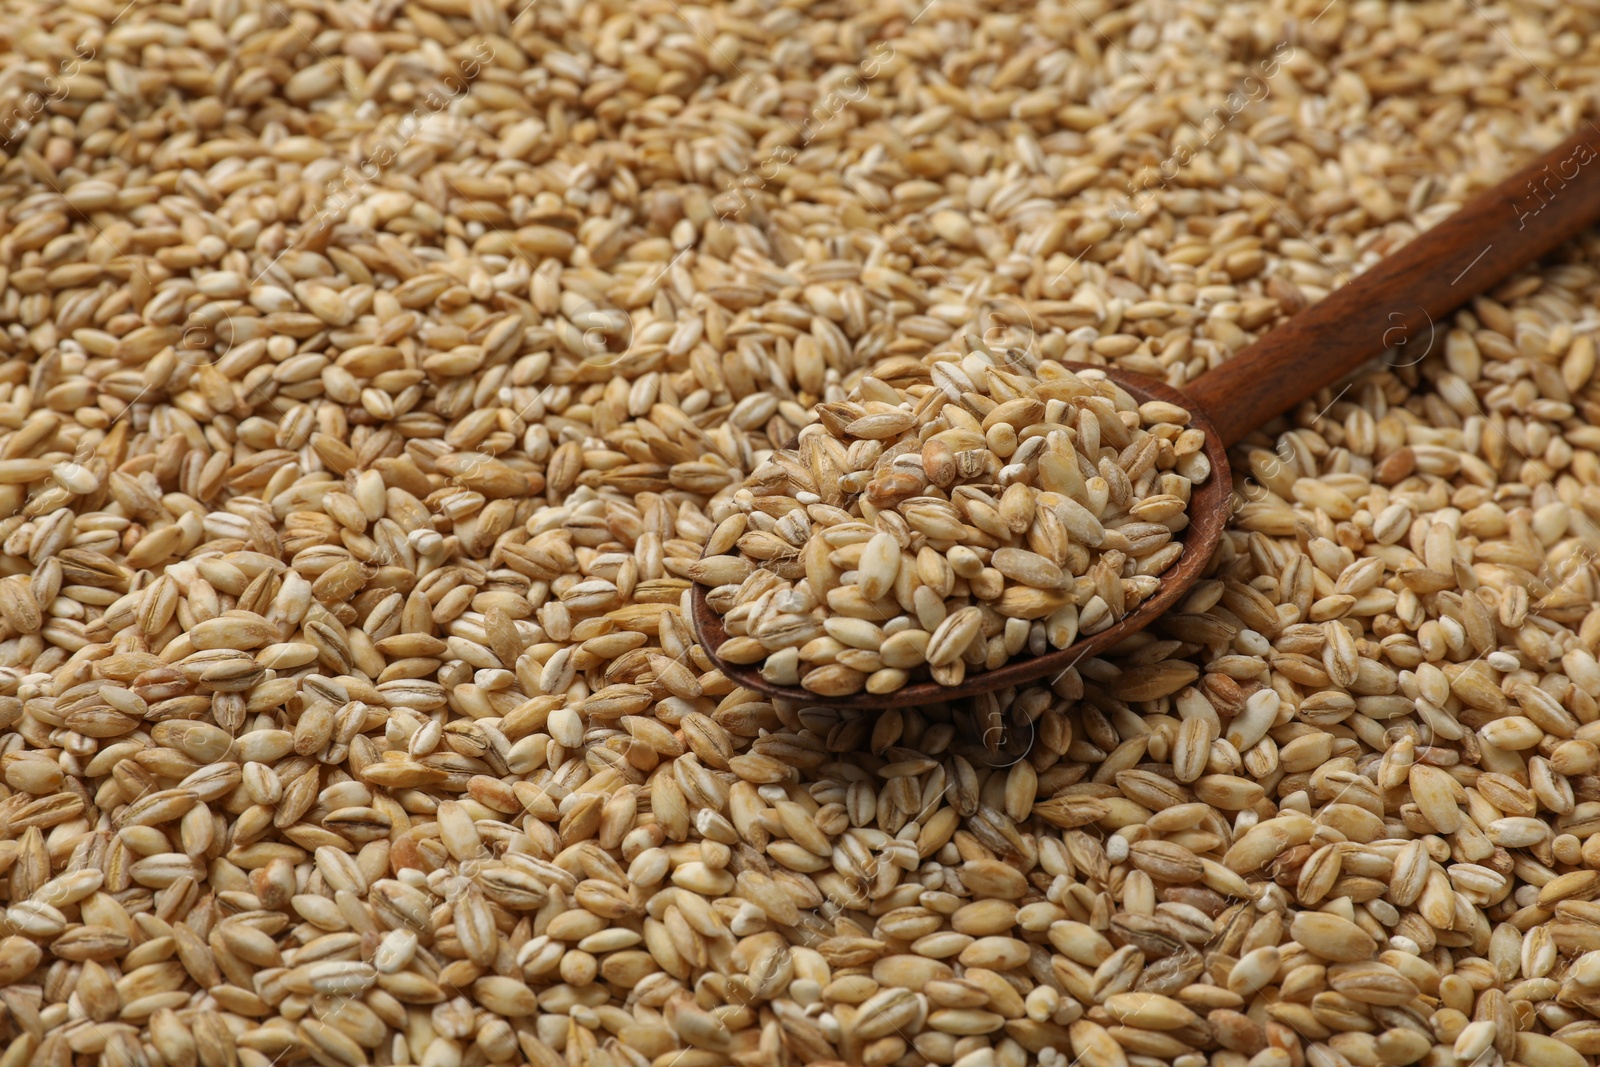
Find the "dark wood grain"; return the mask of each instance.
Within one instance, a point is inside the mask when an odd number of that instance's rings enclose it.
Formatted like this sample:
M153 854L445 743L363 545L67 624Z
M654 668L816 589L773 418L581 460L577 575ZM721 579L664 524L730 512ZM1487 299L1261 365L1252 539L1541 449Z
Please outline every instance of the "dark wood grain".
M1576 134L1505 181L1475 197L1445 221L1416 238L1183 389L1214 423L1224 443L1229 445L1385 352L1400 348L1396 366L1416 362L1435 332L1442 343L1446 315L1600 220L1600 130L1586 121Z
M824 697L797 687L774 686L762 678L755 667L724 662L715 652L728 637L717 614L706 601L704 586L692 587L692 623L699 641L722 672L742 686L803 704L869 709L921 705L954 700L1041 679L1053 679L1086 657L1098 655L1150 624L1196 582L1214 553L1226 525L1232 493L1231 472L1219 436L1203 413L1195 412L1194 425L1206 433L1205 452L1213 468L1210 478L1193 491L1190 509L1191 524L1182 534L1184 550L1178 562L1161 575L1159 591L1107 630L1045 655L1013 659L999 669L970 675L960 686L943 686L928 680L908 685L893 693L880 696L863 692L844 697ZM1163 400L1194 409L1189 398L1161 382L1128 372L1099 368L1140 401Z

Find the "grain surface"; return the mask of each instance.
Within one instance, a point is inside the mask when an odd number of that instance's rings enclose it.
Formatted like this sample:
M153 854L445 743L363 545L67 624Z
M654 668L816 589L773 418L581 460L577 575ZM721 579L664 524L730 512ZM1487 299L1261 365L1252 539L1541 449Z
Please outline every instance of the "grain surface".
M765 628L786 611L749 552L802 543L779 479L840 488L779 448L847 416L860 442L907 434L899 387L923 372L964 399L986 449L1033 425L1024 394L972 396L946 373L984 351L1020 365L1115 365L1183 386L1569 132L1595 94L1600 20L1589 3L1106 0L840 3L391 0L0 1L0 1067L294 1065L1185 1067L1580 1067L1600 1056L1600 385L1595 379L1600 243L1587 236L1372 368L1246 440L1232 456L1236 510L1211 572L1160 625L1042 686L873 715L768 702L714 670L684 616L691 582L747 589ZM991 620L924 599L926 644L846 611L823 627L839 680L967 657ZM1035 546L996 544L943 562L982 588L1055 579ZM821 555L875 589L891 555L874 533ZM1003 493L969 501L961 526L1012 531ZM961 477L964 449L917 449L921 472ZM1555 183L1523 208L1560 211Z

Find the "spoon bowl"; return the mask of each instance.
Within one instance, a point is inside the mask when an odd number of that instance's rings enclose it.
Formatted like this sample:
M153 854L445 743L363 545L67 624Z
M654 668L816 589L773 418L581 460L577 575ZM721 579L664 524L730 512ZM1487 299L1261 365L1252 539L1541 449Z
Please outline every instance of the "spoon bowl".
M1184 407L1191 412L1191 425L1205 433L1204 453L1212 466L1208 479L1193 489L1188 511L1191 523L1179 536L1184 548L1178 561L1161 574L1158 590L1103 631L1083 637L1071 645L1036 656L1016 656L997 669L969 674L958 686L946 686L930 680L912 682L888 694L859 693L831 698L797 686L774 685L761 676L758 665L732 664L716 652L729 637L718 614L709 606L704 585L696 584L692 591L692 625L701 644L722 673L742 686L776 697L806 704L848 708L885 708L914 706L953 700L1045 678L1051 682L1083 659L1098 655L1150 624L1177 601L1200 578L1218 546L1228 518L1232 487L1225 445L1209 419L1197 410L1194 401L1169 385L1145 376L1114 368L1069 364L1070 369L1100 371L1140 402L1163 401Z

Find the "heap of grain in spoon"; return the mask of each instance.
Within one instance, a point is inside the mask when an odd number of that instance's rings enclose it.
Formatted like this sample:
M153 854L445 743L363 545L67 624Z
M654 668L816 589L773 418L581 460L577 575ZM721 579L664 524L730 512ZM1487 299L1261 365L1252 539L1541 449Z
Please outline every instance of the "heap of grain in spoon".
M717 653L732 663L758 664L765 680L830 696L889 693L923 677L948 686L1022 656L1038 655L1107 629L1157 589L1160 575L1178 560L1191 490L1211 474L1202 436L1182 407L1162 401L1140 403L1095 368L1075 370L1016 349L997 353L969 335L961 348L882 363L840 402L819 404L816 421L757 468L734 497L737 509L718 524L695 577L714 586L707 598L729 635Z

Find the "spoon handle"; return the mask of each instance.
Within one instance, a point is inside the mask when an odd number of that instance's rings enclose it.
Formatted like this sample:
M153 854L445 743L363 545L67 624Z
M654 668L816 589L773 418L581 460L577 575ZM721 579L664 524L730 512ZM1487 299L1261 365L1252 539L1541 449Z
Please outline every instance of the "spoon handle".
M1181 388L1209 415L1226 445L1235 444L1255 429L1385 352L1397 349L1396 367L1416 362L1432 343L1434 333L1447 330L1446 315L1600 220L1600 128L1585 120L1577 133L1501 183L1477 195L1456 212L1238 353L1235 357Z

